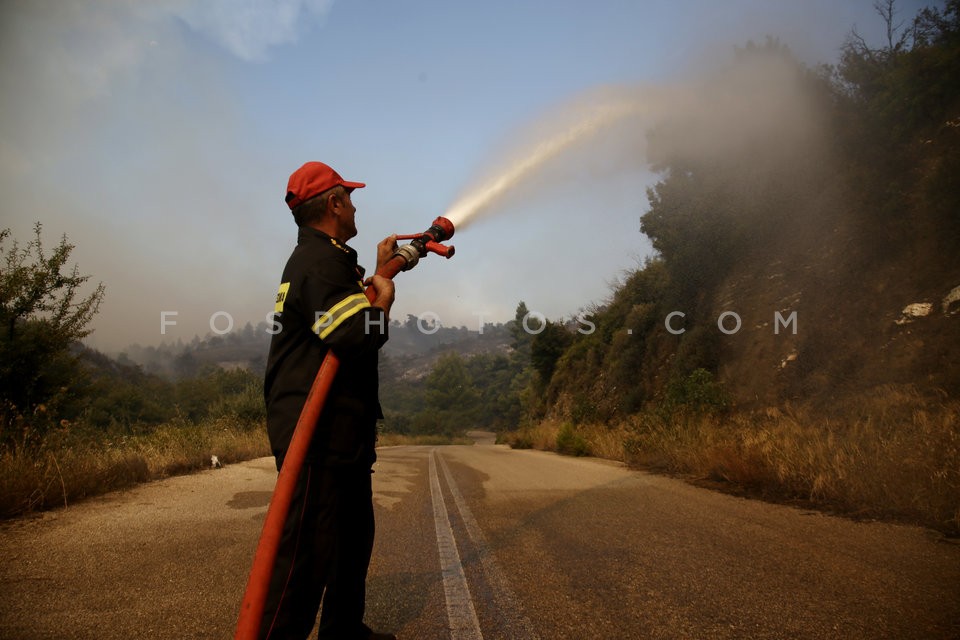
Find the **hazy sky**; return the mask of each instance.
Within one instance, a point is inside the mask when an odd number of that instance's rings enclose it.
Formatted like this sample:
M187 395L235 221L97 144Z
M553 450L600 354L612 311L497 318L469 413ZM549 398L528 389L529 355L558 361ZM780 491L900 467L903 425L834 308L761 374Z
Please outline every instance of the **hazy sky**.
M283 200L288 175L306 160L325 160L349 180L368 183L354 195L360 234L351 241L366 266L373 267L375 242L390 233L420 232L486 175L494 177L545 134L549 139L612 93L675 85L730 58L734 46L776 35L807 63L833 62L851 27L878 45L884 32L870 0L457 1L393 0L85 0L50 2L0 0L0 224L26 243L35 220L43 223L48 247L65 233L76 246L72 259L108 292L88 343L111 352L131 343L151 344L208 334L212 315L223 330L229 313L237 328L264 320L272 308L280 273L297 231ZM447 327L509 320L519 300L550 318L568 317L608 296L611 282L651 252L638 228L652 176L644 169L641 131L620 132L571 151L455 236L457 255L448 262L434 255L397 279L396 318L433 312ZM900 19L908 21L924 3L900 2ZM161 335L161 312L177 323Z

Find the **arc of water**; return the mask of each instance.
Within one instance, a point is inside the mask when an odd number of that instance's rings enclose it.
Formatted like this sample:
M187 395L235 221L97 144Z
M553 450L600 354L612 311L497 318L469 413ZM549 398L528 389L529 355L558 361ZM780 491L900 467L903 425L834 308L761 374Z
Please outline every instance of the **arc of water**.
M587 117L554 136L540 142L531 151L507 166L503 172L463 196L448 209L445 215L459 231L478 214L487 209L512 188L529 176L551 159L559 155L576 143L587 139L622 118L636 112L640 109L639 103L632 101L621 101L616 103L600 105Z

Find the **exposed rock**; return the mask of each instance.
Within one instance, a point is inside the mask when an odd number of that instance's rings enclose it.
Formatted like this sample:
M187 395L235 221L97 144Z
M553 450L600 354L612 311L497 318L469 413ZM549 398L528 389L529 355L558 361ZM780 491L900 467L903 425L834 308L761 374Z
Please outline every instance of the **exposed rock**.
M929 303L914 303L906 306L901 312L901 317L895 321L897 325L902 325L910 323L920 318L928 316L933 311L933 304Z
M942 303L943 313L947 315L952 315L960 312L960 286L957 286L945 296Z

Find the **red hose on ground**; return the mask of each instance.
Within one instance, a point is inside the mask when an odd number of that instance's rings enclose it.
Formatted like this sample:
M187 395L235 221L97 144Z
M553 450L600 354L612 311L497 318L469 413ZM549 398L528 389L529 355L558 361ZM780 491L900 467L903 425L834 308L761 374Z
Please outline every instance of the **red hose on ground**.
M331 386L339 367L339 358L329 349L307 397L278 476L254 559L241 607L234 640L257 640L260 628L268 589L282 535L283 526L290 508L294 488L300 473L317 423ZM377 274L390 279L396 276L406 264L406 260L398 254L379 268ZM377 293L369 286L366 290L367 297L372 303Z

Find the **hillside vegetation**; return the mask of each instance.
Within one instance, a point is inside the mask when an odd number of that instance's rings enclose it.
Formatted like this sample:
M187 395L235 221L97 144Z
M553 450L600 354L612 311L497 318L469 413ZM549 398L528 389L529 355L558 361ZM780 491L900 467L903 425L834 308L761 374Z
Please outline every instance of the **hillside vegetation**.
M956 356L960 333L960 95L960 2L949 2L944 11L924 10L903 34L892 33L888 47L871 50L854 32L837 67L805 68L776 40L736 50L734 63L714 85L716 101L710 110L682 110L649 132L649 155L662 179L648 192L649 208L641 223L658 254L624 278L607 302L588 317L597 330L571 332L548 375L539 372L526 426L511 437L514 443L609 456L715 480L771 497L819 502L857 513L906 517L956 531L960 526L960 360ZM774 112L748 111L743 124L734 123L739 92L753 105L770 98L770 83L779 83Z
M11 239L9 230L0 231L0 470L0 518L71 503L76 500L165 475L209 467L215 454L223 463L269 453L263 426L262 377L243 369L228 370L215 366L184 368L175 380L151 373L124 357L117 361L82 346L79 340L90 333L89 325L106 291L102 283L84 298L79 293L89 276L81 276L78 267L67 268L73 247L64 236L51 252L45 246L41 224L36 224L34 238L25 244Z
M649 131L646 156L657 173L641 223L657 254L619 280L606 301L573 319L539 319L520 301L513 320L475 332L409 318L393 322L380 367L384 433L391 442L448 442L471 428L494 429L511 445L607 457L768 499L804 502L866 517L893 517L960 533L960 250L960 0L950 0L942 10L925 9L903 30L893 23L893 2L877 4L890 26L886 46L873 49L852 32L836 66L805 67L777 39L745 46ZM79 346L104 290L77 301L77 289L87 278L63 271L72 247L64 239L51 255L44 253L38 225L36 240L23 247L0 233L4 265L0 290L0 496L0 517L51 506L150 477L204 467L215 453L223 462L267 453L261 378L270 337L264 325L182 344L132 348L115 360Z

